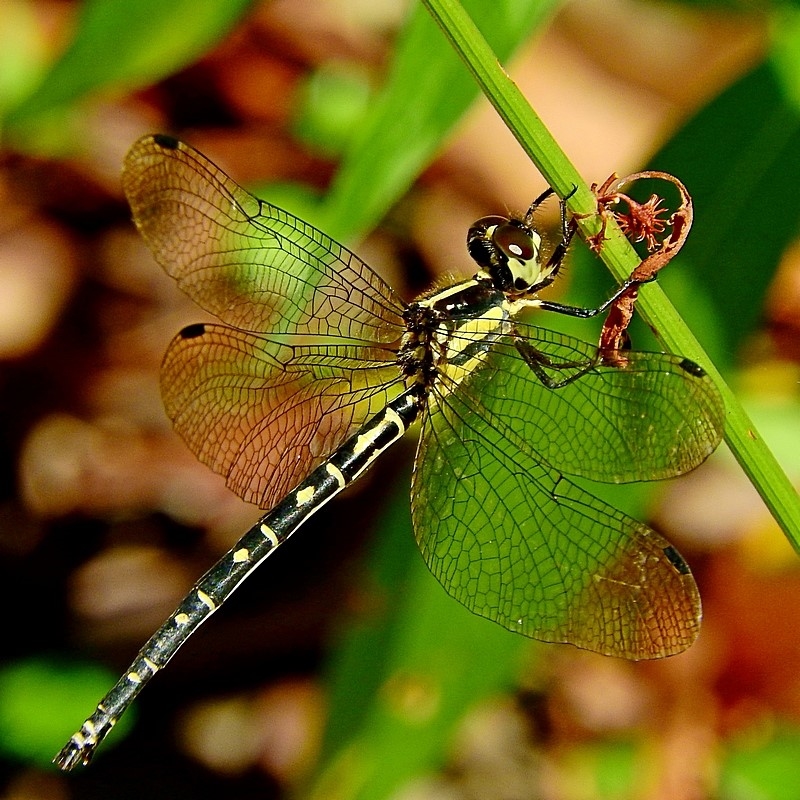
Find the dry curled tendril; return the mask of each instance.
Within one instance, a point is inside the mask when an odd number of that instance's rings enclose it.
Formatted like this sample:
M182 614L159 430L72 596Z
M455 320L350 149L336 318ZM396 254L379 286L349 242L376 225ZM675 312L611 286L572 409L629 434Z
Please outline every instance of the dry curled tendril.
M683 183L672 175L659 171L642 171L620 178L614 173L600 186L593 184L592 189L597 198L601 227L598 233L588 238L588 244L596 253L602 248L609 216L616 220L625 236L636 242L644 242L649 255L645 257L630 275L631 286L610 307L600 335L599 345L602 361L623 367L626 362L624 352L628 344L627 329L633 316L639 285L654 279L681 249L688 235L693 219L692 199ZM664 199L654 194L642 204L620 191L626 185L640 179L660 179L672 183L680 193L681 203L668 219L663 217L669 210L661 206ZM614 208L620 203L624 203L625 211Z

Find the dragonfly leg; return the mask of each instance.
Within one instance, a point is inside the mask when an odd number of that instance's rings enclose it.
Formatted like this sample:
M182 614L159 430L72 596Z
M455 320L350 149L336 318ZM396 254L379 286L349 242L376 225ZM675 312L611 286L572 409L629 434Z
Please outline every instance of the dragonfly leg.
M633 288L655 280L655 275L644 280L630 278L623 282L608 299L596 308L587 308L575 306L545 300L537 302L537 308L578 318L591 318L604 312Z
M576 190L575 188L567 197L559 201L560 205L561 239L554 249L546 265L545 271L549 273L551 279L555 279L561 269L565 257L573 237L577 229L577 226L574 220L569 218L566 202Z
M585 361L565 362L555 362L528 342L522 339L516 339L515 345L522 358L531 368L543 385L549 389L559 389L577 380L596 366L598 359L590 359ZM546 368L562 370L566 369L575 370L571 374L556 381L547 373Z

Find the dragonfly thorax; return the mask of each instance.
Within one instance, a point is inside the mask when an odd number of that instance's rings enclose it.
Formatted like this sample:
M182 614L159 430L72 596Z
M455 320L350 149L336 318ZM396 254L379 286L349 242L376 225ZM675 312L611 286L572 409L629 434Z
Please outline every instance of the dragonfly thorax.
M488 281L476 278L453 285L426 295L408 305L404 314L406 329L398 355L398 362L405 376L412 382L420 383L429 388L445 368L449 378L458 382L484 358L491 345L501 335L509 331L513 307L505 293L497 289Z

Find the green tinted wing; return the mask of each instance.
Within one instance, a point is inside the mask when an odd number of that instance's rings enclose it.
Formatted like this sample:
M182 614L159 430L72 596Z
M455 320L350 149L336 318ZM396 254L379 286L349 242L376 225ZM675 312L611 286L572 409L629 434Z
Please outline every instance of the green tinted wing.
M402 331L402 302L388 285L351 252L314 227L246 192L201 154L185 144L166 136L149 136L138 140L126 157L123 173L123 186L138 227L157 260L193 300L225 322L238 328L257 332L329 335L384 343L396 340Z
M230 488L242 498L267 509L275 504L366 420L404 388L392 351L360 346L288 346L275 340L220 325L193 325L184 329L170 344L162 366L161 381L164 406L177 431L200 460L225 477Z
M550 642L566 642L598 652L633 659L656 658L684 651L697 637L701 614L699 592L684 560L664 538L574 485L549 466L530 457L519 436L511 439L486 423L481 410L464 393L433 393L424 422L412 486L412 512L417 540L428 566L448 592L472 611L524 635Z
M568 336L538 327L519 325L517 335L503 337L493 345L481 367L457 388L469 396L473 405L481 404L486 421L509 436L516 433L520 448L533 460L541 461L564 473L606 482L624 482L670 478L694 469L716 449L724 433L724 406L720 395L711 379L690 361L668 354L630 351L623 352L624 366L597 364L597 347ZM447 370L442 374L442 388L448 388Z

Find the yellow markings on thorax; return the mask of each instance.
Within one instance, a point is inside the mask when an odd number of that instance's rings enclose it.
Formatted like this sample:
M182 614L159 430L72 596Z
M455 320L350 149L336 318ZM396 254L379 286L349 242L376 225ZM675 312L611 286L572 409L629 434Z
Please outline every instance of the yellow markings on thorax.
M416 301L420 306L427 307L431 307L440 302L473 286L477 285L477 281L473 279L468 279L443 288L439 291L431 294Z
M509 317L514 318L526 308L536 308L540 307L543 301L537 297L531 297L523 296L513 299L505 299L502 305Z
M438 366L445 379L441 388L447 391L452 391L467 377L473 373L486 359L487 351L483 349L477 349L473 355L457 364L459 357L470 347L483 340L496 335L506 333L509 328L508 310L504 305L491 307L483 316L464 319L455 331L442 331L440 335L445 336L446 350L443 363Z
M447 340L447 347L446 358L450 362L468 347L476 342L499 332L503 332L503 324L506 320L508 314L502 306L495 306L479 317L465 319Z

